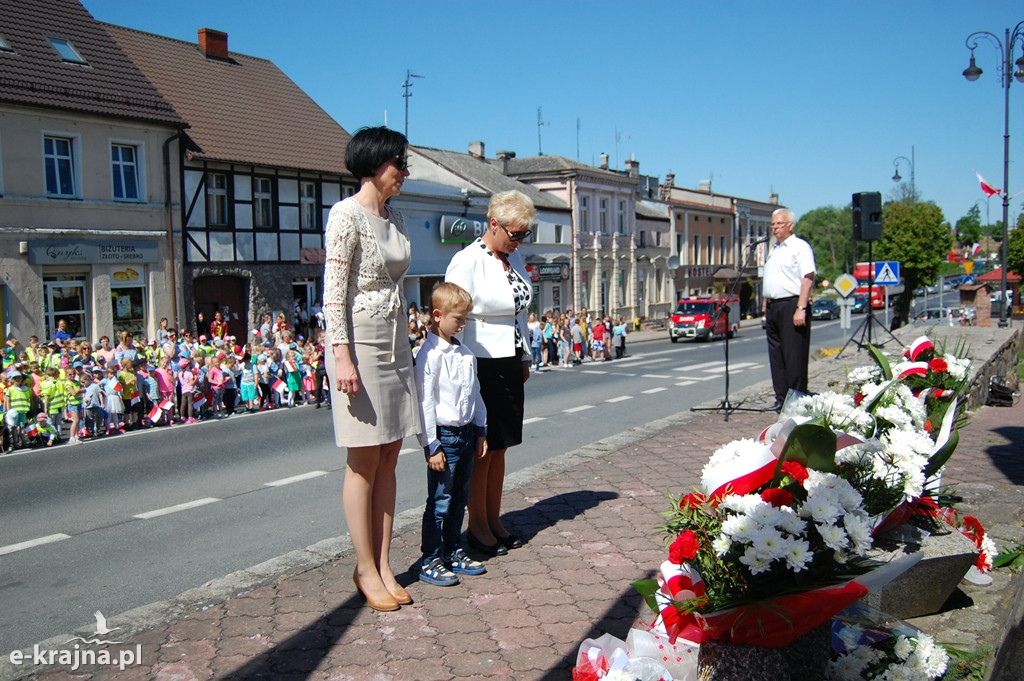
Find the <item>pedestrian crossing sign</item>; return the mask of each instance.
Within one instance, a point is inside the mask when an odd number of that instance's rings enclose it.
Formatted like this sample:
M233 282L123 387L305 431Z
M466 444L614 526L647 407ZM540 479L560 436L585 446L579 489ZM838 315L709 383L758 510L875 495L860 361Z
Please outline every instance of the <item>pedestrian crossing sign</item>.
M874 285L883 286L893 286L898 285L900 276L900 263L897 261L882 261L875 263L875 270Z

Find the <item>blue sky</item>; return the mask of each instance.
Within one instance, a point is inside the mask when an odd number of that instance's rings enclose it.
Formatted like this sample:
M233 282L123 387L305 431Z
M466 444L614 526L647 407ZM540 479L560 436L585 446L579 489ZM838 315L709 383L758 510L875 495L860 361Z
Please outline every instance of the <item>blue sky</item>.
M405 1L358 2L318 0L83 0L96 19L193 42L200 26L226 31L230 50L270 59L350 132L369 124L405 128L402 84L409 69L425 78L415 79L408 108L411 143L463 151L471 141L484 140L488 157L503 149L528 157L541 150L596 164L604 151L615 168L635 156L643 173L676 176L676 185L693 187L710 177L716 191L763 200L773 191L799 215L818 206L847 204L855 191L893 192L893 159L914 155L916 187L924 199L936 201L952 224L980 199L983 219L987 207L973 172L978 171L996 186L1002 186L1003 94L998 75L999 52L987 42L975 52L983 77L970 84L961 75L970 57L964 41L972 31L987 30L998 34L1024 20L1024 4L1001 0L974 2L890 0L886 2L667 2ZM1024 190L1024 85L1015 81L1010 93L1010 194ZM993 223L1002 215L998 196L988 206ZM1011 222L1021 209L1023 194L1011 203ZM900 174L909 179L909 164L901 162Z

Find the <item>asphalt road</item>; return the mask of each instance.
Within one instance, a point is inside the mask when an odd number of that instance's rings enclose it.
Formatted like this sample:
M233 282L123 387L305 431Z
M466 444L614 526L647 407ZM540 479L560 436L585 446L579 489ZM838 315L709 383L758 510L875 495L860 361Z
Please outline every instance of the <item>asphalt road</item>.
M91 623L95 609L111 615L175 595L218 577L346 532L341 504L345 452L334 447L329 411L305 407L127 434L81 445L32 450L0 457L0 601L3 605L0 652L22 647ZM667 333L643 342L629 341L627 359L587 363L570 369L548 368L527 382L526 441L508 453L509 472L519 470L591 442L725 396L724 342L670 344ZM729 344L731 392L769 378L763 333L753 321ZM397 511L421 507L425 492L424 465L416 442L407 441L399 461ZM851 335L834 321L814 324L813 346L838 347Z

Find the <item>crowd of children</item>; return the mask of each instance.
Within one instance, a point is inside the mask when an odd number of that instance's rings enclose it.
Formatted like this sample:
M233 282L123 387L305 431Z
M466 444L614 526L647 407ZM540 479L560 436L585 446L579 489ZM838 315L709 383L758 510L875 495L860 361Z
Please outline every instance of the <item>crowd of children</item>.
M608 315L592 317L584 307L577 316L571 309L563 313L546 312L538 318L536 314L530 313L528 321L534 370L539 373L543 367L554 366L569 368L588 359L595 361L609 361L625 357L626 339L628 328L626 321L621 316L615 321Z
M1 423L3 452L34 445L50 446L62 440L74 445L86 438L102 437L153 426L195 422L205 418L224 418L233 414L309 404L330 406L330 391L326 389L322 331L314 327L315 341L293 334L287 323L270 324L268 315L263 326L252 331L247 342L239 343L234 336L197 335L184 328L179 334L162 319L156 337L145 341L125 331L117 334L118 344L112 348L106 335L96 344L74 339L59 339L43 344L33 335L24 346L16 338L7 339L3 359Z

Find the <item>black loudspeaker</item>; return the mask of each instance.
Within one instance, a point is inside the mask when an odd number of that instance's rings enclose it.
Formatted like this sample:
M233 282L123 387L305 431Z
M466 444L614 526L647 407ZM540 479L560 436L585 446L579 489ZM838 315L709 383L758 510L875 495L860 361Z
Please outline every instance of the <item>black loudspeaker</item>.
M877 192L860 192L852 195L852 208L853 240L858 241L876 241L882 239L882 207L881 194Z

